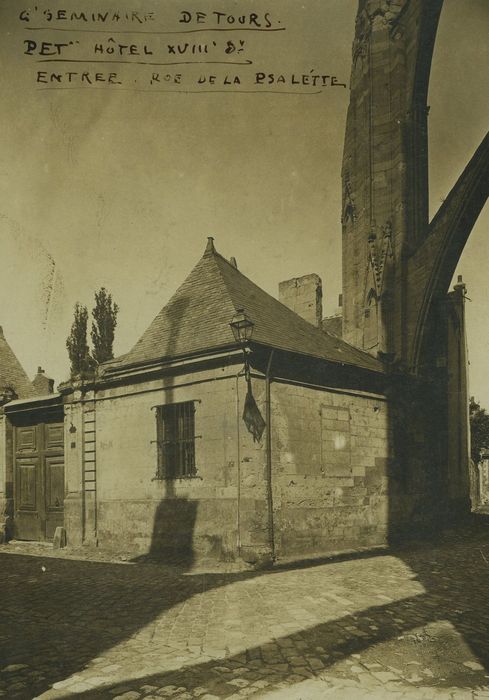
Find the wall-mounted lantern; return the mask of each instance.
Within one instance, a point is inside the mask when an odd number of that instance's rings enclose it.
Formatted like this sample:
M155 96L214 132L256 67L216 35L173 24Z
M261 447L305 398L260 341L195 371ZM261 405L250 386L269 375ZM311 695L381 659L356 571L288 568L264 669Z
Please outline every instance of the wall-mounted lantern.
M230 324L235 340L242 345L243 345L250 341L252 337L254 326L254 324L245 313L244 309L240 308L236 312L231 321Z

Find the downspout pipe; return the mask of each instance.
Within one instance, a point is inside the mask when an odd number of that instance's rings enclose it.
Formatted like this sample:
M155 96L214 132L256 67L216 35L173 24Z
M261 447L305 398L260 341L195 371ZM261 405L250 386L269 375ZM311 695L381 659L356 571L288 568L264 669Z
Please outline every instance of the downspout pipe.
M272 448L271 395L271 368L274 354L274 350L272 349L269 356L267 365L265 378L266 400L266 484L268 512L268 524L270 551L272 563L275 559L275 541L274 528L273 505L272 463Z
M236 514L237 540L237 547L238 557L241 557L241 464L240 435L240 423L241 419L240 412L239 387L239 381L240 377L244 376L244 369L242 369L236 374L235 381L236 407L236 424L237 446L237 510Z

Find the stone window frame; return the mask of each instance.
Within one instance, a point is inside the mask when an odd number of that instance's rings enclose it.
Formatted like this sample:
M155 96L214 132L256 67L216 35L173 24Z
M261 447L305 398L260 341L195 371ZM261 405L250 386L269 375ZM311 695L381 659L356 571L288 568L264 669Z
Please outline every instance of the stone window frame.
M351 429L352 418L350 406L341 406L322 403L320 407L320 467L325 476L334 477L350 477L352 473L352 433ZM324 447L326 443L326 435L329 438L335 451L330 450L325 451ZM335 460L327 457L336 454L347 458ZM343 438L346 440L344 446L339 446ZM335 442L338 438L338 446L335 446Z

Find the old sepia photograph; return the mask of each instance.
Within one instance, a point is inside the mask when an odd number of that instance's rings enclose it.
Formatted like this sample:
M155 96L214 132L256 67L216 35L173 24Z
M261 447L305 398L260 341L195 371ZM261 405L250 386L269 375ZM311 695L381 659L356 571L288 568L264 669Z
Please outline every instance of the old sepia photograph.
M489 214L485 206L489 188L489 0L54 0L0 0L0 700L242 700L482 700L489 697Z

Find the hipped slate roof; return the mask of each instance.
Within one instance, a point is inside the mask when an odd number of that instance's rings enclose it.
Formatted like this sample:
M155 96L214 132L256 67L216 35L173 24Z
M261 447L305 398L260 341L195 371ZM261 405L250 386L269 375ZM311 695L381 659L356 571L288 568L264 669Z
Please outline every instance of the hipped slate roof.
M36 392L28 377L14 353L5 339L2 328L0 326L0 393L6 388L12 388L20 399L35 396Z
M181 356L236 345L229 324L236 311L242 307L254 324L253 341L270 347L381 372L384 368L380 361L334 336L318 329L261 289L216 251L210 238L203 256L177 291L160 312L130 352L104 365L105 371L116 370L125 366Z

